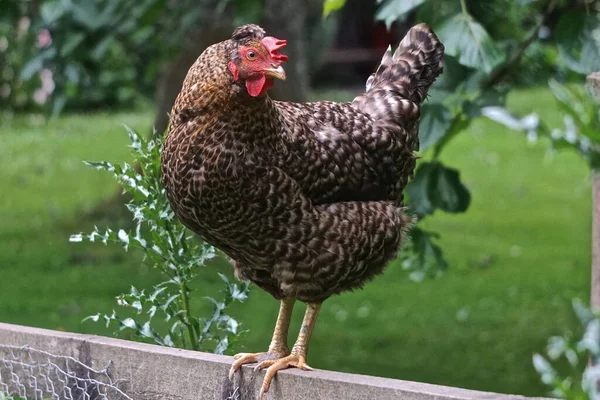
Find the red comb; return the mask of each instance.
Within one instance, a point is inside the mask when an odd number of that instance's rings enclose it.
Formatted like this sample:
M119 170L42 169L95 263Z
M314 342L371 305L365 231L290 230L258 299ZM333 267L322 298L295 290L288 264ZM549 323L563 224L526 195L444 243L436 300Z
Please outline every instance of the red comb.
M262 38L261 42L269 52L272 58L278 61L282 62L286 62L289 58L287 56L279 53L278 50L286 46L286 40L281 40L270 36Z

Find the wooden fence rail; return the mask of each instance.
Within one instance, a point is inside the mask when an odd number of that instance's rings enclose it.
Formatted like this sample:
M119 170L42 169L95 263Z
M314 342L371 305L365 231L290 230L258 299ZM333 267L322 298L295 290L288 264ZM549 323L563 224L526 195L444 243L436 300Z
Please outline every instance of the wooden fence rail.
M66 356L96 370L110 366L108 373L111 382L119 382L119 390L127 395L123 397L138 400L181 400L226 399L243 400L256 399L264 372L254 373L251 367L244 367L231 383L227 377L232 357L175 349L105 337L61 332L0 323L0 377L7 378L6 361L15 358L15 349L31 353L35 349L42 354L42 360L49 354ZM525 399L525 397L485 392L421 383L319 370L308 372L296 370L280 371L265 399L295 400L388 400L393 399L416 400L508 400ZM29 353L25 358L28 363L36 360ZM29 384L26 379L20 379L22 387ZM80 369L75 368L73 374L78 374ZM530 368L530 366L514 366L518 368ZM42 385L38 378L37 385Z

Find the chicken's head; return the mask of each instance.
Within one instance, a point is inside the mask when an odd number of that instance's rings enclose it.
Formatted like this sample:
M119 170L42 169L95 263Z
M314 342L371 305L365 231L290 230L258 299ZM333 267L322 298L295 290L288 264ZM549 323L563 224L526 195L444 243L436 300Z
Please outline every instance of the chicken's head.
M244 82L249 95L253 97L264 95L274 82L274 78L285 80L286 76L281 64L287 61L288 57L277 51L286 45L286 41L267 36L261 39L257 38L253 38L240 44L234 52L231 59L228 64L228 68L232 75L235 82L239 81Z

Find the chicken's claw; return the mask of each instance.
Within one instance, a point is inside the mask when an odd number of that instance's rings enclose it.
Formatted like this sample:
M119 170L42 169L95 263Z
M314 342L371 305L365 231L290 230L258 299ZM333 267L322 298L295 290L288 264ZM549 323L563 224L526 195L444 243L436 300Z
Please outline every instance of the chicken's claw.
M298 368L307 371L311 371L314 369L306 364L306 360L303 355L293 354L288 355L288 356L274 360L273 359L269 359L262 361L256 366L254 370L257 371L264 368L267 368L266 374L262 385L258 399L263 400L265 392L268 392L272 381L278 371L292 367Z
M235 361L232 365L229 372L229 379L233 381L234 374L240 369L242 365L273 360L275 361L284 357L289 354L289 350L282 349L281 351L276 351L257 353L239 353L233 356Z
M237 370L244 364L257 362L259 353L239 353L235 355L234 354L233 359L236 360L232 365L229 372L229 380L233 380L234 375Z

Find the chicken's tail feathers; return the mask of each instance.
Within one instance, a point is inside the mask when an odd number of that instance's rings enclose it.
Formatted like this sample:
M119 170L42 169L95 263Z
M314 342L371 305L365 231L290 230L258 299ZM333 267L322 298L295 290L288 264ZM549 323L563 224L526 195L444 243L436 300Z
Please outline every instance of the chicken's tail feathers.
M377 70L367 79L366 92L353 101L354 106L378 119L402 121L419 119L419 107L425 99L429 89L435 80L443 72L443 63L444 47L428 25L424 24L419 24L410 29L393 54L390 47L385 53Z

